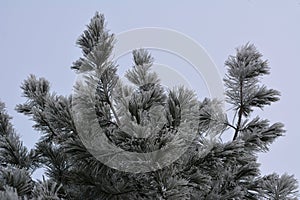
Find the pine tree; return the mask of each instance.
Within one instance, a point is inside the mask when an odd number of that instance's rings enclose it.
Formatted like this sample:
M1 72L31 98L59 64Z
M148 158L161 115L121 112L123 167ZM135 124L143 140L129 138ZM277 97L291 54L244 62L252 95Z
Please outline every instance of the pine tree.
M197 99L194 92L180 86L167 90L163 88L156 73L152 71L153 57L145 49L133 50L133 67L127 71L125 76L132 85L125 85L119 78L117 72L118 66L111 56L115 37L106 29L103 15L96 13L76 44L82 49L83 56L73 63L72 69L83 76L84 81L75 85L75 95L62 96L50 91L50 86L47 80L30 75L21 86L26 102L17 105L16 110L29 117L34 123L33 128L42 134L34 149L29 150L25 147L11 124L3 103L0 104L0 199L153 199L213 199L271 199L278 200L298 198L298 188L296 179L291 175L284 175L273 174L261 176L257 159L258 152L267 152L274 140L285 133L282 123L271 124L268 120L252 116L254 110L278 101L280 93L263 85L260 81L262 76L269 74L268 64L252 43L239 47L235 56L230 56L226 62L227 73L224 79L227 103L232 106L233 119L229 120L230 114L223 112L221 104L218 100L206 98L202 101ZM137 168L135 173L114 169L95 158L80 136L74 111L80 110L87 118L90 111L96 113L96 119L100 129L99 133L104 135L110 143L128 152L148 153L164 148L174 140L179 141L178 146L185 140L189 144L182 155L173 162L161 168L144 172ZM36 168L45 168L45 177L41 180L33 180L32 175ZM220 135L233 134L232 141L222 141ZM181 127L188 127L196 137L192 137L187 131L182 131ZM139 137L146 133L151 133L144 137ZM171 158L158 155L167 160ZM89 86L93 86L94 90L90 90ZM125 164L124 169L129 168Z

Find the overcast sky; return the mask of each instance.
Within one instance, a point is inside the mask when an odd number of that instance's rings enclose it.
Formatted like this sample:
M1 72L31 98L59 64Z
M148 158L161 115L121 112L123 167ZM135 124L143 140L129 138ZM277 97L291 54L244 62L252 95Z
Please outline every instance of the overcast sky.
M39 134L31 129L32 123L24 116L14 111L15 105L24 102L25 99L21 97L20 83L30 74L44 77L51 82L52 90L65 96L71 93L76 75L70 70L70 66L81 54L74 43L96 11L103 13L107 21L107 27L115 34L136 28L151 27L158 27L176 30L192 38L200 44L207 52L216 65L221 75L225 73L224 62L228 56L235 53L235 48L247 42L254 43L260 51L269 62L271 69L271 75L262 80L269 87L279 90L282 94L281 101L276 103L259 113L263 117L275 122L279 121L284 123L287 131L286 136L279 139L273 144L269 153L259 155L259 160L262 164L261 168L263 174L275 172L295 174L297 179L300 180L300 163L299 154L300 150L299 111L300 60L300 0L233 0L219 1L215 0L207 1L134 1L62 1L25 1L4 0L0 2L0 57L1 61L0 80L0 99L6 103L9 114L13 116L13 123L27 146L32 147L39 136Z

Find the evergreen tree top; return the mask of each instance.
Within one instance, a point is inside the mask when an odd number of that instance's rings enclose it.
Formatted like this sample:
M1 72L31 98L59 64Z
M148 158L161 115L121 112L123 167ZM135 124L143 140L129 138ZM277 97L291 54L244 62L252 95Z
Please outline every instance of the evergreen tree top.
M133 50L133 65L124 75L132 84L127 86L121 81L117 72L118 66L111 56L115 37L106 28L105 20L102 14L96 13L81 36L77 39L77 44L82 50L82 55L70 68L83 75L82 81L75 85L74 94L67 96L58 95L50 90L50 83L45 79L30 75L21 85L25 102L16 106L16 110L29 117L34 123L33 128L42 135L33 149L29 150L25 147L11 124L11 118L6 112L4 103L0 102L0 199L153 199L206 199L260 199L285 200L298 198L298 182L292 175L282 174L261 175L257 158L257 152L267 152L271 144L285 132L282 122L272 123L266 119L251 115L256 108L262 109L268 105L279 100L280 93L263 85L261 81L263 76L271 73L267 62L253 44L247 44L238 48L235 55L229 56L225 63L227 70L224 80L226 91L226 102L232 106L233 117L222 110L219 100L206 98L202 100L197 99L194 92L181 86L166 89L162 87L158 75L152 70L153 58L146 49ZM142 157L135 162L115 162L114 157L119 155L108 156L106 162L101 161L83 138L91 138L90 145L98 146L103 144L99 138L105 138L108 144L127 152L136 153L140 155L156 155L155 159L148 158L152 165L142 168ZM46 171L43 180L34 180L31 175L37 168L42 168ZM159 150L168 148L178 153L176 159ZM232 134L233 139L229 141L220 140L220 134ZM78 126L78 123L83 125L91 123L97 125L97 131L87 131L94 127ZM119 168L109 166L113 162ZM166 161L167 165L161 166L162 161ZM106 154L99 154L104 159ZM134 173L127 169L135 169ZM77 119L87 119L82 121Z

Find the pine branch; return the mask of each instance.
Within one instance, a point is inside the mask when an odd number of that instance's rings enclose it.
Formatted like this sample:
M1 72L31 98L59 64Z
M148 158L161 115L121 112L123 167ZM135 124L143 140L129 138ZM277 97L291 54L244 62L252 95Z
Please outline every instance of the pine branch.
M239 131L240 131L241 124L242 120L243 112L243 86L241 82L240 91L240 106L238 112L238 119L237 124L234 135L233 140L233 141L237 139Z
M21 169L17 167L10 167L5 169L0 169L0 177L1 181L0 185L4 184L3 185L11 187L15 189L18 194L18 196L24 197L26 196L30 196L32 192L32 190L34 186L33 181L30 176L29 172L25 169Z
M259 78L264 75L269 74L269 69L267 61L264 61L261 59L262 55L257 50L254 45L247 44L237 49L236 56L230 56L225 63L228 69L228 72L224 79L226 90L227 102L233 105L233 109L237 112L237 121L236 128L234 132L233 141L237 140L242 124L242 118L244 117L248 118L254 107L261 108L261 110L264 106L269 105L273 102L278 101L280 93L278 91L271 89L268 90L266 87L259 84L260 80Z
M262 120L258 117L257 117L252 120L246 124L244 126L240 131L242 133L240 137L241 140L245 141L245 148L246 148L253 151L260 151L264 152L268 150L268 146L273 143L275 139L281 136L282 136L285 131L283 128L283 124L279 123L277 123L270 125L268 120Z
M294 200L298 199L299 195L298 194L298 185L296 180L294 176L290 176L286 174L281 175L283 176L276 175L278 174L273 173L262 178L260 183L262 188L261 193L260 195L264 198L268 199L281 200L283 199L288 200Z
M1 165L5 166L9 165L13 165L18 167L20 168L24 168L34 170L35 166L34 151L30 151L30 153L28 150L23 144L18 135L17 135L10 122L11 117L6 113L5 107L4 103L0 102L0 157Z
M109 32L105 27L105 20L104 15L100 14L97 11L96 13L87 26L87 28L77 41L77 45L82 49L83 57L74 62L71 68L79 72L84 72L94 70L97 68L101 68L108 59L111 54L113 47L114 39L114 35L109 33Z

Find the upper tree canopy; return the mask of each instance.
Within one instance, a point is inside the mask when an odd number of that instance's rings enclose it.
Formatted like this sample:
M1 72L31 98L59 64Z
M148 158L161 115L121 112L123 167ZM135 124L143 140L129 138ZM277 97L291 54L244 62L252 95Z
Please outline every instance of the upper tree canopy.
M148 51L141 49L133 51L133 66L124 75L132 85L126 85L120 80L117 72L118 66L111 56L115 37L106 29L103 15L96 13L82 35L78 39L77 44L82 50L83 56L73 63L71 68L83 75L82 82L75 85L74 95L62 96L50 91L50 83L43 78L37 78L32 74L23 82L21 87L26 101L16 107L17 112L27 115L34 123L33 128L42 135L33 149L29 150L23 145L10 122L9 117L2 102L0 104L0 199L116 199L192 199L196 200L263 199L281 200L298 199L297 182L294 177L286 174L280 176L274 173L269 175L261 175L257 158L257 152L267 152L271 143L285 132L281 123L273 123L251 115L255 108L261 108L279 100L279 92L261 84L261 76L269 74L270 68L253 44L247 44L237 49L236 55L230 56L225 63L227 70L224 80L226 88L226 101L232 106L233 118L222 110L219 101L215 99L198 100L193 92L180 86L166 90L161 84L158 75L151 69L154 59ZM179 151L175 160L166 153L156 154L156 159L151 160L150 170L144 172L139 165L143 160L116 163L124 169L135 167L135 173L110 167L108 162L100 162L96 157L91 146L87 146L84 137L93 138L90 145L103 144L98 138L106 138L109 144L127 152L146 153L185 147L184 151ZM91 127L78 127L80 116L86 119L82 124L89 122L97 124L99 128L81 135ZM33 180L32 173L39 167L45 168L45 177L41 180ZM223 142L219 136L223 134L232 134L233 140ZM161 161L170 163L161 167ZM129 161L134 158L128 157Z

